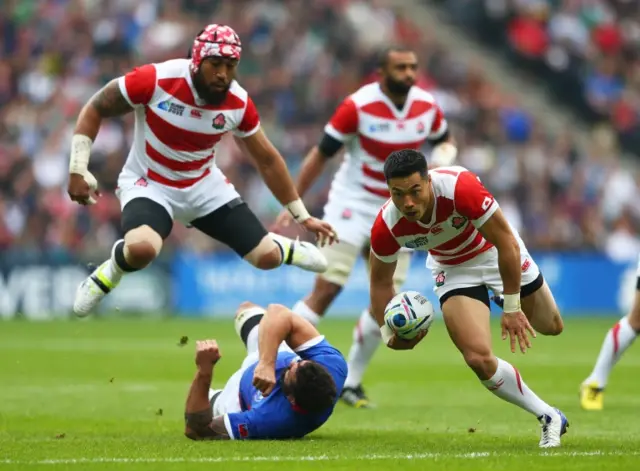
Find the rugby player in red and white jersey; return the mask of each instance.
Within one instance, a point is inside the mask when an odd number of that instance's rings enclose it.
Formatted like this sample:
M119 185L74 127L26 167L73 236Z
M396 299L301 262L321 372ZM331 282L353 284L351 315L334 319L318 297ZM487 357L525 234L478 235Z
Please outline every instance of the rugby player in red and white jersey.
M392 153L385 162L384 173L392 198L382 207L371 230L370 285L372 311L380 326L383 342L393 349L412 349L424 336L408 341L398 339L383 322L385 307L395 294L393 278L401 248L406 247L429 252L427 266L431 269L445 324L451 338L469 366L485 386L497 396L526 410L537 417L543 427L539 447L557 447L568 425L566 417L558 410L544 402L525 383L516 368L493 354L491 345L489 288L495 293L503 293L502 338L510 337L512 353L516 348L516 338L523 354L530 345L529 333L535 337L534 330L547 335L559 335L563 328L561 316L549 288L516 231L508 223L494 198L474 174L462 167L444 167L428 172L425 158L420 152L408 149Z
M330 224L311 217L298 195L283 159L262 131L257 110L249 95L234 79L241 52L241 41L230 26L212 24L208 26L196 36L188 58L144 65L112 81L90 99L79 114L72 142L68 193L72 199L82 204L95 204L97 182L88 169L91 146L105 118L135 113L134 143L118 181L117 195L121 201L124 238L114 245L111 258L98 267L78 288L74 305L75 314L86 315L118 284L124 274L143 269L157 257L176 220L192 226L227 245L247 261L260 269L273 269L285 263L320 273L326 269L326 259L313 244L291 240L275 234L269 234L214 163L216 145L228 131L240 139L255 161L267 185L296 221L318 236L320 242L333 242L335 235Z
M636 291L630 312L611 327L608 331L603 342L595 364L590 374L580 385L580 403L583 410L596 411L602 410L604 405L604 391L607 385L611 371L627 350L640 334L640 257L639 255L636 270Z
M420 149L426 142L433 146L431 159L450 164L456 156L456 149L450 139L446 121L432 95L415 85L418 63L415 52L403 47L391 46L381 52L379 63L379 81L364 86L343 100L326 126L321 142L310 151L303 164L297 183L298 192L302 197L322 173L328 161L344 146L346 151L345 158L334 178L324 212L324 220L332 224L340 235L341 242L321 250L328 260L328 269L316 278L314 290L292 310L316 325L345 285L356 261L361 255L368 264L370 229L380 207L389 197L382 170L386 158L392 151L405 148ZM366 407L370 405L361 383L365 370L380 342L378 326L367 307L362 313L353 331L353 342L349 355L349 373L341 399L354 407ZM394 281L397 289L404 283L410 263L410 251L404 251L399 256ZM279 222L286 226L288 215L284 212Z

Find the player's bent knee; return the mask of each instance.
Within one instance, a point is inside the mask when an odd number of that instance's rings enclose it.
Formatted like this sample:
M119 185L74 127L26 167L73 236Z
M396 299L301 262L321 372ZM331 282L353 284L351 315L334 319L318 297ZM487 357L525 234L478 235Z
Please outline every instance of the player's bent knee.
M280 249L270 236L265 236L256 247L243 258L258 269L267 270L273 269L279 267L282 263L282 254Z
M482 351L482 352L475 350L468 350L463 352L463 356L466 363L476 374L480 379L489 379L495 373L497 366L497 361L491 350Z
M149 226L144 225L128 232L125 236L124 256L129 265L137 269L143 268L150 264L157 256L160 252L163 244L162 237Z
M245 311L254 307L258 307L255 303L248 301L243 301L238 307L236 311L236 316L241 313Z
M559 335L563 332L564 326L563 320L558 309L551 309L551 312L546 312L544 316L539 316L545 318L545 322L533 322L537 325L532 325L537 332L543 335L551 336L555 336Z
M555 311L551 323L551 327L549 331L546 335L554 336L559 335L563 332L564 328L563 320L560 315L559 311Z

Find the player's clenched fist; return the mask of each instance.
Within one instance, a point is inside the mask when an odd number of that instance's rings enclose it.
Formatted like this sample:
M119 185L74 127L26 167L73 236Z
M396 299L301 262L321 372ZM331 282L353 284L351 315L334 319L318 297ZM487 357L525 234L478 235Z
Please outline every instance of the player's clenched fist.
M97 202L96 198L100 196L100 193L98 189L97 181L91 173L87 172L84 176L76 173L71 173L69 177L68 188L68 193L71 199L83 205L91 205Z
M275 370L273 366L269 365L259 362L254 370L253 385L261 392L263 396L268 396L274 388L276 383Z
M195 362L198 367L203 368L210 368L217 363L221 356L217 342L213 340L196 341L196 353Z

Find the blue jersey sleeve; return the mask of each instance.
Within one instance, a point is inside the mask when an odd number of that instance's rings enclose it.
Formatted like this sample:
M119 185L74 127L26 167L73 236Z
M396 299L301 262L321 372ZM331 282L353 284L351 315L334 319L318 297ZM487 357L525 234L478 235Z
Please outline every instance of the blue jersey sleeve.
M277 439L296 438L304 436L305 432L298 427L295 420L290 416L293 414L285 409L284 413L269 413L258 408L242 412L226 414L225 419L225 424L228 432L231 438L237 440L262 439Z

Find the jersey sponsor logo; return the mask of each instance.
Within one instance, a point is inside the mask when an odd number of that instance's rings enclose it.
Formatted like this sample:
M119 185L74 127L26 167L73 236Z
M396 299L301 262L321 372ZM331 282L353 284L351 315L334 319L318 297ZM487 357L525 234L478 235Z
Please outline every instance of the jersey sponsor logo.
M392 129L390 123L378 123L376 124L371 124L369 127L369 132L373 133L376 132L388 132Z
M136 186L146 187L148 186L148 182L144 177L140 177L134 184Z
M254 402L258 402L262 401L264 397L260 391L258 390L256 390L255 394L254 392L253 400Z
M224 113L220 113L214 117L212 124L213 128L220 130L224 128L226 124L226 119Z
M524 262L521 267L521 271L524 273L525 272L530 268L531 264L531 260L527 258Z
M443 232L443 229L439 226L433 226L430 230L431 233L435 235L436 235Z
M414 239L405 243L404 245L408 248L415 249L422 246L427 245L428 241L428 237L426 236L422 236Z
M405 128L405 123L401 121L398 121L397 124L397 129L400 130L404 130Z
M164 111L174 114L178 116L182 116L185 110L185 106L174 103L169 100L166 100L158 103L158 108Z
M435 283L436 287L440 287L443 286L446 280L446 276L444 271L441 271L435 278Z
M352 218L352 212L350 209L346 209L342 212L341 217L342 219L347 220Z
M193 109L190 112L190 116L193 118L200 119L202 118L202 114L199 110Z
M425 124L421 121L419 122L418 122L416 130L418 134L421 134L425 132L426 128Z
M455 229L459 229L465 225L468 219L462 216L454 216L451 220L451 224Z
M249 431L247 425L243 423L244 424L238 424L238 432L240 437L243 438L247 438L249 435Z

